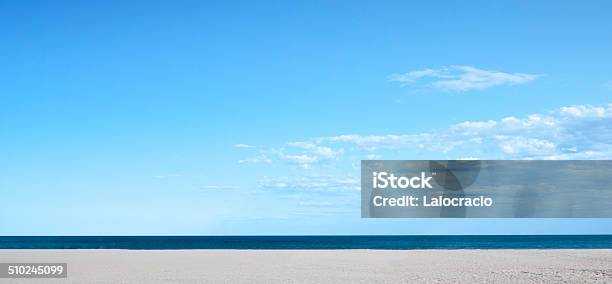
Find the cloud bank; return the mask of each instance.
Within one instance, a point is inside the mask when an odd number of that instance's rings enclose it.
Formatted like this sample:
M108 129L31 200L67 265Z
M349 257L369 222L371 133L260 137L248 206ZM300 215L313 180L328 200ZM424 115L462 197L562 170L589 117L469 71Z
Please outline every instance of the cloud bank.
M293 141L279 147L261 150L256 157L244 159L253 162L273 163L287 166L303 171L294 176L271 178L261 182L260 187L282 189L293 188L309 190L327 189L332 191L353 190L357 187L359 161L363 159L529 159L556 160L579 159L612 159L612 103L604 106L580 105L562 107L552 111L520 117L511 116L496 120L468 121L455 124L446 128L421 133L368 135L352 134L318 137L303 141ZM345 183L339 183L336 177L330 172L346 176Z

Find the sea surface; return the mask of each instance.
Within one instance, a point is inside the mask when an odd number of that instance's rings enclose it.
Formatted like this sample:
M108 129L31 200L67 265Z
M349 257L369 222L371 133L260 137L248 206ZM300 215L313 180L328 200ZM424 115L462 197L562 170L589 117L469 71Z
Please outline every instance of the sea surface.
M612 235L466 235L444 236L438 235L398 236L391 236L8 236L0 237L0 249L123 249L146 250L191 249L340 249L387 249L400 250L423 249L601 249L605 248L612 249Z

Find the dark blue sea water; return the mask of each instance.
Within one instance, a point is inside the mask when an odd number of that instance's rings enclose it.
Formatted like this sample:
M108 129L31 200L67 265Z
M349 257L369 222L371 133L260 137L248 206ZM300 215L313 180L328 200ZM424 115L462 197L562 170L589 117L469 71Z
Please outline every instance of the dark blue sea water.
M182 249L398 249L402 250L419 249L560 249L564 248L579 249L612 248L612 235L507 235L475 236L464 235L460 236L46 236L42 237L28 236L10 236L0 237L0 249L124 249L147 250Z

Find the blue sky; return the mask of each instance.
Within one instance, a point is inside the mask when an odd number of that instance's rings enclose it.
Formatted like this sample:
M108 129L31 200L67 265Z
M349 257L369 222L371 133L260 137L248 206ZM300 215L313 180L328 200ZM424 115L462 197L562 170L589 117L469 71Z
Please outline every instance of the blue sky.
M0 235L272 234L387 234L612 233L612 220L368 220L359 218L358 161L369 158L396 159L610 159L612 155L612 37L612 4L607 1L572 2L534 1L424 1L420 3L401 1L234 1L230 3L206 1L110 1L88 2L0 1Z

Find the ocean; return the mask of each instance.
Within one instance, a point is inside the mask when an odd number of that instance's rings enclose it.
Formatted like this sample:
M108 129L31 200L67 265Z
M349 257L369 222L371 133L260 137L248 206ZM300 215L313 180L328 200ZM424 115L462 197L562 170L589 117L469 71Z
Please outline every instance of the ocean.
M6 236L0 237L0 249L122 249L145 250L200 249L299 249L303 250L316 249L378 249L401 250L428 249L595 249L612 248L612 235L459 235L449 236L435 235L403 236L392 235L388 236Z

